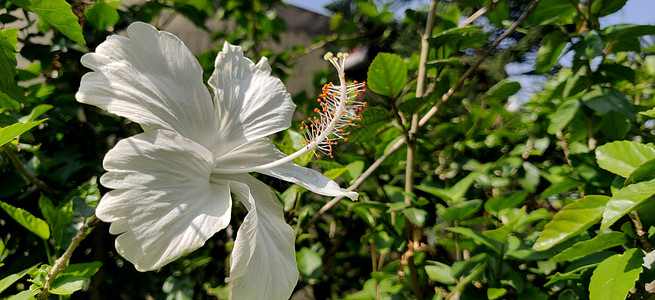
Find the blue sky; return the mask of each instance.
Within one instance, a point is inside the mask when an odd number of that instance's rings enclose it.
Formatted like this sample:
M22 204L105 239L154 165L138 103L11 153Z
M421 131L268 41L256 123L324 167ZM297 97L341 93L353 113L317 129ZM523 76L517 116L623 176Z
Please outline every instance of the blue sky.
M655 25L655 0L628 0L625 6L618 12L608 17L600 19L603 27L614 24L624 23L647 24ZM330 3L334 0L284 0L284 2L319 13L329 15L328 11L324 9L325 5ZM427 6L430 1L428 0L413 0L410 5L412 7L416 7Z

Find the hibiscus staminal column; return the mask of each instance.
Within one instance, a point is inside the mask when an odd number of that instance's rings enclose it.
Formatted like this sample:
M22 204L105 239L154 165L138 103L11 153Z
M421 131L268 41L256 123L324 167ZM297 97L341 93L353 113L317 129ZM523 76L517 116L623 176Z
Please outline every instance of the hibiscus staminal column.
M338 140L348 141L350 133L347 129L352 126L360 127L356 122L361 121L361 111L368 106L366 102L361 101L361 96L365 89L365 82L357 82L347 83L345 79L345 61L348 55L347 53L337 53L336 57L333 53L329 52L323 57L334 66L337 71L339 79L339 86L332 83L324 85L318 99L319 107L313 110L317 115L302 122L300 129L305 136L304 147L290 155L272 162L249 168L214 168L214 174L240 174L246 172L257 172L279 166L288 163L310 151L320 158L319 151L333 159L332 146L338 144Z

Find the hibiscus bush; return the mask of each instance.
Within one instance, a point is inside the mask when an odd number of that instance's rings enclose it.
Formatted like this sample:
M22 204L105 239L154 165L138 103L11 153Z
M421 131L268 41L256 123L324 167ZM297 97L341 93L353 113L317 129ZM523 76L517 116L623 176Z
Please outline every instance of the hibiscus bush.
M330 34L287 52L272 50L286 29L276 12L285 4L274 0L236 1L183 0L117 1L0 0L0 297L12 299L57 298L112 299L648 299L655 290L655 151L654 138L655 25L605 24L602 18L617 13L628 0L432 0L424 8L404 9L405 1L336 1L331 4ZM315 95L289 94L283 83L303 56L323 56L325 70L313 76ZM169 23L180 16L210 37L217 47L195 57L182 41L165 30ZM215 31L217 21L228 24L229 31Z

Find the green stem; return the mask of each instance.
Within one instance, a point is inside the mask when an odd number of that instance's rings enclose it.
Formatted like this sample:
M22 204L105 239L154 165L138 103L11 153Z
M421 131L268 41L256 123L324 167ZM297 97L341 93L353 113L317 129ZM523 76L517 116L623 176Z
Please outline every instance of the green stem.
M52 256L49 245L48 246L48 241L47 239L43 239L43 242L44 246L48 261L48 262L51 266L53 264L52 257Z
M26 178L29 182L33 184L38 188L45 192L50 193L54 193L54 191L50 189L48 185L44 182L36 177L28 171L20 160L20 159L13 150L12 148L5 144L2 147L7 157L17 171Z

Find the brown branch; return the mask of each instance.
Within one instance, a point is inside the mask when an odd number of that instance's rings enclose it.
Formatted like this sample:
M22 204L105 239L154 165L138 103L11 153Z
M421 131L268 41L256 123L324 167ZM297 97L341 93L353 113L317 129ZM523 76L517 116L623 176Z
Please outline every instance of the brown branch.
M50 294L50 290L52 283L59 273L66 268L67 264L71 257L74 250L78 247L80 243L87 235L87 231L92 227L97 225L100 221L97 217L93 217L89 222L84 224L78 231L68 248L61 257L56 260L50 271L46 276L46 281L42 290L37 296L37 299L42 300L47 299Z
M20 160L20 159L13 150L13 149L6 144L2 146L2 147L9 160L17 171L27 179L28 181L41 190L48 193L54 193L45 182L36 177L28 171Z

